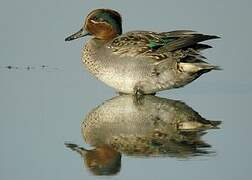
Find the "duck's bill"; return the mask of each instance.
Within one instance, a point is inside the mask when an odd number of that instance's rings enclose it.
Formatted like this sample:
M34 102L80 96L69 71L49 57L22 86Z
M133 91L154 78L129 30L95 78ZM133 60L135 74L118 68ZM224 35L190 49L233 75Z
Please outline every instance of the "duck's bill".
M65 41L69 41L77 39L85 36L90 35L90 33L86 31L82 28L83 29L81 29L77 32L73 34L66 38L65 37Z

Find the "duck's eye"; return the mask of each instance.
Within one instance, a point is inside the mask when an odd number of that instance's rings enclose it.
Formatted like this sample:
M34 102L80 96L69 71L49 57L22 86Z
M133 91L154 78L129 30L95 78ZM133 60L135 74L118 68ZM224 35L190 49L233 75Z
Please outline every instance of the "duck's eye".
M105 20L102 18L98 18L99 23L100 22L104 22Z
M99 18L96 16L94 16L89 19L93 21L98 21Z
M100 18L94 17L90 20L93 22L105 22L105 20L106 19L102 18L98 17Z

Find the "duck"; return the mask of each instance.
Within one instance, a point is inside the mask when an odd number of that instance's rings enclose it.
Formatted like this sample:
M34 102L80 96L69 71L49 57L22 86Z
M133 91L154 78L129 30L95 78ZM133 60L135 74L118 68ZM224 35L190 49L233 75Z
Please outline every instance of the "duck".
M218 36L199 33L191 30L178 30L167 32L139 31L131 31L124 33L122 31L122 18L119 12L111 9L95 9L88 14L81 29L77 32L65 38L65 41L71 41L86 36L93 36L85 44L82 50L81 59L88 71L98 79L122 94L154 94L160 91L182 87L190 83L198 78L202 75L213 70L221 70L219 66L213 65L206 62L204 57L201 52L206 49L211 48L211 46L200 42L208 40L220 38Z

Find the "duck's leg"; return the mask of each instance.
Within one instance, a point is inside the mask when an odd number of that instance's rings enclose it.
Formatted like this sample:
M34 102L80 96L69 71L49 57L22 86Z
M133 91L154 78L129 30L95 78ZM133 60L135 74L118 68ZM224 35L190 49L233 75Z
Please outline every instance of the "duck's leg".
M142 90L140 86L135 86L134 89L134 95L136 96L140 96L144 95L144 91Z
M144 84L140 81L141 82L136 83L134 87L133 92L136 97L139 97L145 94L143 85L141 84Z
M133 93L138 96L143 95L155 95L156 93L157 92L152 92L148 91L153 88L150 87L152 86L151 82L144 81L140 81L136 83L133 90Z
M148 86L148 83L143 81L139 81L139 82L135 84L135 86L133 90L135 91L133 91L134 93L134 104L139 106L140 104L140 107L143 103L144 97L147 95L155 95L155 92L150 94L151 93L149 93L145 91L147 86Z

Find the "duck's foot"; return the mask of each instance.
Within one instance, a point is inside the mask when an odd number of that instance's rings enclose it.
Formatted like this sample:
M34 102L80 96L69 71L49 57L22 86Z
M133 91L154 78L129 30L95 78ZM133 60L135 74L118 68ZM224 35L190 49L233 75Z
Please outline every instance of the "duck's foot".
M148 94L135 93L135 91L133 95L137 94L140 95L150 95L155 96L156 94L156 92ZM117 91L116 93L118 93L120 95L131 95L133 94L121 92Z
M144 97L144 92L141 87L142 86L135 86L134 91L134 95L133 93L134 98L133 101L134 99L134 104L137 105L142 105L142 101Z
M139 107L143 105L144 95L135 95L137 94L133 95L133 101L134 105L138 106Z

